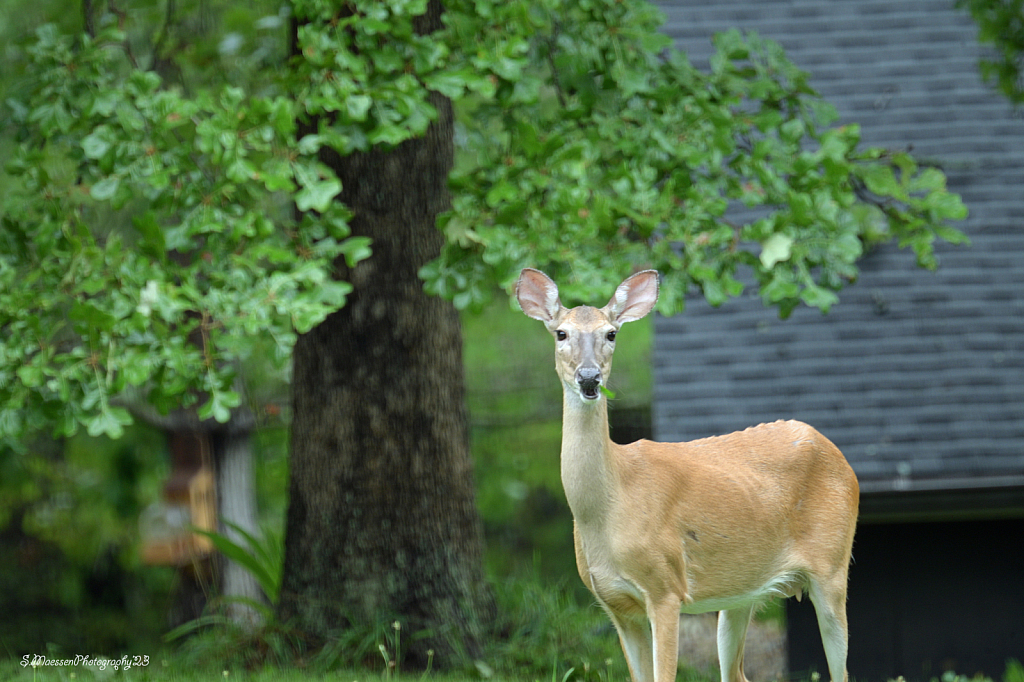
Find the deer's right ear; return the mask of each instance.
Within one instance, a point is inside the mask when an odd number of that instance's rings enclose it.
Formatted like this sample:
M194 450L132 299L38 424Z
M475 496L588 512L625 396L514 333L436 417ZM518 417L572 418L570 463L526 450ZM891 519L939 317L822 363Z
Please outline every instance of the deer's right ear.
M524 268L516 285L516 297L524 313L528 316L548 324L554 321L562 306L559 300L557 286L547 275L540 271L532 268Z

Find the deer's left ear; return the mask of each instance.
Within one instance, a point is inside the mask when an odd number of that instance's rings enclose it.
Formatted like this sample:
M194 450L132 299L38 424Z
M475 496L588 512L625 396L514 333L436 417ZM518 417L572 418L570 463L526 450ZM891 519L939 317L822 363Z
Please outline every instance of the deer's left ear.
M641 319L651 312L658 299L659 276L656 270L647 270L632 275L619 285L610 301L603 309L605 313L614 324L619 325Z

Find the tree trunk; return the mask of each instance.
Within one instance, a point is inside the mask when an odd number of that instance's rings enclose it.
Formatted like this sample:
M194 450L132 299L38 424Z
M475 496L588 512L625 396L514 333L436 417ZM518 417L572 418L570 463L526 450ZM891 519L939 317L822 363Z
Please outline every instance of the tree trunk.
M285 570L279 614L303 630L321 636L342 627L390 625L397 620L402 628L402 653L409 663L426 663L428 649L435 650L434 664L455 663L460 652L475 654L492 604L483 576L481 528L476 508L464 402L460 321L452 304L425 294L417 269L438 255L444 239L435 226L435 216L450 205L446 179L453 161L451 101L436 95L431 99L440 116L422 139L408 141L393 149L349 156L324 155L343 183L342 200L354 211L353 234L372 237L373 256L350 270L339 264L341 275L355 286L346 306L299 339L294 351L290 500L286 524ZM421 31L440 27L440 3L431 1ZM414 641L415 633L430 635Z

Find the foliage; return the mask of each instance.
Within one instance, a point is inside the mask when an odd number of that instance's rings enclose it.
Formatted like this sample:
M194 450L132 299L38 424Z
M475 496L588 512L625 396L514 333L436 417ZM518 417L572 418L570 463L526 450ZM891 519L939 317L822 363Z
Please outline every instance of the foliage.
M595 682L626 677L628 673L615 632L602 611L589 601L579 602L566 582L542 587L528 580L512 580L496 584L500 621L496 626L501 635L492 658L501 672L508 676L521 675L532 679L561 678L571 669L570 678Z
M1024 665L1017 659L1008 659L1006 665L1006 670L1003 677L1003 682L1024 682Z
M568 4L540 0L528 5L508 3L480 10L493 33L482 39L494 52L464 53L465 69L490 69L495 83L493 95L475 100L465 121L466 155L453 176L455 208L440 220L449 242L442 257L422 270L429 289L467 307L487 297L491 280L510 286L523 264L548 269L573 301L591 297L594 290L607 296L623 271L644 266L659 269L664 282L658 310L668 315L682 309L686 292L695 286L715 305L744 290L737 271L752 270L764 299L786 314L801 302L825 310L837 300L834 292L857 277L856 259L873 243L894 238L913 249L921 266L935 267L932 244L936 238L960 243L962 236L946 224L967 214L958 197L945 191L945 178L937 168L920 168L907 153L859 148L858 126L830 127L836 114L808 86L807 75L791 65L776 43L733 31L716 36L710 72L699 71L681 54L668 50L669 38L657 32L663 18L655 8L643 2L584 2ZM472 42L480 27L466 12L453 12L448 21L457 40Z
M540 586L535 577L500 580L494 583L498 604L498 619L493 625L494 635L479 659L467 662L466 676L472 679L486 678L535 680L566 675L582 682L602 682L628 674L616 634L601 610L588 599L579 600L575 591L564 581ZM190 635L176 654L190 667L260 668L266 666L299 666L318 673L351 669L370 670L386 679L400 679L405 642L425 636L424 632L407 632L398 620L356 624L321 640L311 640L283 623L269 621L257 630L243 628L227 619L208 616L180 628L173 636Z
M931 682L992 682L992 678L978 673L971 677L948 670L937 678L932 678ZM1002 682L1015 682L1024 678L1024 666L1016 659L1011 658L1006 660L1006 668L1002 677Z
M980 60L979 67L984 80L995 86L1015 105L1024 104L1024 0L957 0L957 6L968 10L979 28L978 41L992 47L994 54Z
M236 524L225 521L225 524L242 538L244 544L235 541L226 535L200 529L193 529L198 533L210 538L217 550L227 558L237 563L256 578L258 584L271 604L276 604L280 592L284 550L282 536L265 528L261 537L256 537Z
M264 527L262 538L258 538L236 524L227 521L223 522L243 540L242 544L223 534L196 528L192 531L210 539L215 548L227 559L236 563L253 576L269 603L236 596L229 596L213 600L207 604L208 613L178 626L164 636L167 641L174 641L208 626L223 626L236 628L236 621L220 612L221 606L236 604L253 610L260 618L265 627L273 624L275 613L274 606L277 602L280 591L284 553L283 538ZM244 634L247 629L244 625L238 629Z
M187 682L217 678L229 681L239 676L252 682L279 682L324 677L323 669L315 665L279 667L269 665L255 669L241 670L238 664L209 661L197 664L194 659L167 652L151 655L148 666L133 667L130 672L115 672L108 666L106 671L94 671L92 677L106 679L120 674L123 678L154 682L173 681ZM528 659L526 668L505 668L500 661L489 679L522 682L565 678L582 682L602 682L627 675L620 653L618 661L596 660L592 662L579 656L581 650L599 653L603 650L594 646L594 631L588 628L590 621L581 618L576 622L578 639L576 644L567 643L564 654L544 662L539 657L544 653L538 649L536 658ZM22 682L45 682L89 678L88 667L40 667L22 666L19 658L0 659L0 679ZM475 666L473 670L439 672L435 671L398 678L412 682L475 682L481 679L481 670ZM332 668L338 672L327 674L332 678L371 682L382 679L379 663L371 668ZM932 678L930 682L991 682L995 678L978 674L972 677L949 671ZM1010 658L1001 677L1002 682L1019 682L1022 671L1020 662ZM702 675L697 670L682 669L679 679L702 682L717 679L717 672ZM561 603L550 595L539 597L546 606L561 606L575 612L570 618L579 618L579 607ZM65 652L50 650L45 653L50 660L65 658ZM529 597L516 592L515 599L530 603Z
M874 243L892 238L913 249L920 264L934 268L933 241L962 239L947 223L965 214L939 170L919 166L907 153L859 149L857 127L830 128L832 113L773 42L732 32L718 37L710 71L698 71L657 32L661 14L640 0L533 1L453 0L447 3L447 29L433 36L417 36L413 25L426 0L355 1L339 12L337 2L302 0L249 15L234 2L167 3L140 0L118 7L113 2L84 4L86 24L78 27L65 3L50 2L56 23L37 27L25 50L10 48L19 82L4 81L6 176L0 190L0 463L5 493L16 488L20 505L36 503L27 529L43 536L69 514L37 486L64 477L57 489L94 489L44 457L11 457L30 450L34 433L121 435L140 402L165 411L193 407L202 418L226 421L241 401L237 372L254 355L285 363L297 338L343 304L350 287L334 277L334 262L365 259L372 245L350 236L338 180L319 157L327 151L345 154L394 145L421 134L437 113L428 98L431 90L457 101L459 163L452 177L453 210L439 221L449 241L442 257L422 270L429 290L476 309L525 264L544 267L565 284L566 299L600 299L630 267L657 267L664 276L662 312L681 310L686 292L696 287L714 304L739 293L749 270L767 301L786 313L801 302L827 310L839 288L856 277L855 259ZM74 545L107 536L114 523L73 495L79 520L67 551L88 560ZM277 624L261 633L262 655L306 647L301 635ZM387 624L348 631L344 646L371 654ZM190 12L213 6L221 28L198 37L189 31ZM552 642L535 640L537 674L547 676ZM285 28L292 14L299 25L293 58L287 60ZM543 603L532 626L507 627L543 640ZM252 633L238 633L233 651L244 657ZM505 523L516 512L505 508L494 515ZM567 627L564 643L579 635Z
M239 542L222 533L195 528L191 530L210 539L216 549L228 560L235 562L254 577L268 602L233 596L225 596L209 600L204 614L173 629L164 636L165 641L174 642L190 637L183 650L196 659L239 663L249 667L275 662L290 661L303 647L304 635L276 619L276 606L280 592L284 559L283 536L265 526L259 538L236 524L225 521L226 526L238 536ZM240 607L258 615L258 622L248 622L225 613L225 608Z
M42 651L45 644L60 645L67 650L115 651L138 647L148 647L158 640L166 621L165 597L172 587L173 571L165 567L141 567L138 530L139 511L156 495L168 467L163 447L154 447L154 431L135 425L118 441L85 437L84 433L42 454L18 458L0 450L0 602L10 617L0 620L0 649L8 651Z
M94 29L69 38L50 24L39 29L27 55L24 85L9 102L17 145L5 168L15 181L3 197L0 254L0 438L14 448L32 431L119 435L132 418L128 407L143 399L163 410L197 405L200 417L225 421L241 400L232 383L257 334L273 339L277 360L286 360L297 336L343 304L349 286L330 275L336 257L353 263L369 255L368 243L348 236L346 209L334 200L341 184L317 155L325 148L343 154L396 144L420 134L437 114L427 97L431 90L456 100L462 109L463 154L452 180L454 207L440 222L449 242L442 257L422 270L429 289L462 307L477 306L526 264L573 272L564 289L569 299L608 289L624 270L643 265L663 272L662 312L676 312L693 286L715 304L742 292L741 269L751 270L766 301L786 313L801 302L826 310L836 299L834 292L857 276L855 262L867 244L893 238L913 249L921 266L934 267L933 240L962 241L946 223L966 213L937 168L920 168L907 153L859 148L857 126L828 127L834 116L773 42L732 32L718 36L710 73L699 72L658 33L661 14L642 0L510 3L487 0L447 2L447 29L433 36L417 36L412 22L427 0L351 3L343 13L328 0L295 0L290 9L299 20L294 59L265 79L249 68L244 90L204 72L210 86L170 87L155 71L140 67L137 34L149 32L153 64L174 59L179 74L200 70L183 47L173 52L164 36L179 16L154 29L152 8L129 15L111 6L91 19ZM751 208L740 221L731 219L734 207Z
M192 404L205 395L198 416L226 422L240 398L232 389L234 365L247 356L258 331L274 339L279 360L287 359L296 334L311 328L344 302L349 286L330 277L331 260L342 255L353 263L369 254L365 240L348 238L345 209L331 200L341 186L308 144L297 141L295 102L282 97L247 99L241 89L229 87L191 99L163 88L156 73L125 69L121 32L108 28L95 38L80 36L80 45L46 25L31 50L37 87L25 101L13 105L21 145L6 169L20 181L20 192L5 205L0 252L0 324L6 332L0 347L0 432L13 447L21 433L49 424L56 435L73 435L82 424L91 435L119 436L132 418L119 396L139 390L162 411ZM274 193L289 192L302 210L316 209L295 222L275 206Z

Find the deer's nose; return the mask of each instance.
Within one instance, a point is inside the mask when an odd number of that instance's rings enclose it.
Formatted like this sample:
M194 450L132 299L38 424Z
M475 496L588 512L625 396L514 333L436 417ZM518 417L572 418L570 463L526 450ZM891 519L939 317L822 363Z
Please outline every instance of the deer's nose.
M598 390L601 378L601 371L596 367L581 367L576 370L575 377L582 394L586 398L596 398L598 394Z

